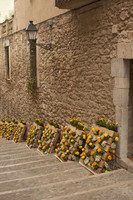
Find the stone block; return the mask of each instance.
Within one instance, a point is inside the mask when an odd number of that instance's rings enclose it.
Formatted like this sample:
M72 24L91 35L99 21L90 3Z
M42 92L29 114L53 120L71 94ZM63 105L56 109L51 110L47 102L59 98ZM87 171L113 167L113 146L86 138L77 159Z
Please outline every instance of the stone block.
M115 88L113 91L113 102L115 106L128 106L129 100L129 90L127 89L119 89Z
M117 34L118 32L118 25L113 25L112 28L112 34Z
M118 43L117 48L117 57L119 58L128 59L132 59L133 57L133 42L121 42L123 43Z
M9 46L9 40L5 40L3 43L3 47L5 47Z
M129 78L130 74L130 62L129 60L119 59L114 58L114 59L111 60L111 76L113 77L128 78Z
M130 88L129 87L129 78L123 78L115 77L115 88L126 89Z

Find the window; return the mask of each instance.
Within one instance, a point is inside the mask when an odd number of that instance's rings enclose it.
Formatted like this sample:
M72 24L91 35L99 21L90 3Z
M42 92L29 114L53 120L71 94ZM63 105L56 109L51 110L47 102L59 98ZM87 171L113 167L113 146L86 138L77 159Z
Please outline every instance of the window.
M9 80L10 80L10 67L9 54L9 46L6 46L5 49L5 57L6 71L6 79Z

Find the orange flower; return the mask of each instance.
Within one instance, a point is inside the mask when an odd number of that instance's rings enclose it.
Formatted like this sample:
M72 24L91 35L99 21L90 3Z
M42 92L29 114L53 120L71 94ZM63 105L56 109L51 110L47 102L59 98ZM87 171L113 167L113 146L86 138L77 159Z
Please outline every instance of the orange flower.
M70 134L74 133L72 132L74 131L70 131Z
M96 166L98 164L95 162L94 161L93 166Z
M108 160L112 160L112 158L110 154L108 157Z
M99 147L97 151L100 153L101 151L101 149Z
M86 140L86 144L88 144L90 141L91 140Z
M62 136L63 135L66 133L62 132Z
M114 154L117 152L114 150L111 152Z
M96 130L97 133L99 129L98 128L94 129Z
M97 138L97 142L100 143L101 141L100 137L98 140Z
M80 154L80 157L84 156L82 155L84 154Z
M69 136L69 139L73 138L71 137L73 136Z
M94 152L92 150L90 154L92 157L94 154Z
M101 133L103 132L99 131L99 135L103 134Z
M47 147L47 144L44 146Z
M88 153L88 150L85 150L85 153Z
M66 128L66 132L67 131L70 129Z
M65 146L69 145L67 144L69 143L65 142Z
M62 142L65 143L65 139L62 139Z
M87 137L89 137L90 133L89 134L88 132Z
M57 143L57 146L59 146L59 143Z

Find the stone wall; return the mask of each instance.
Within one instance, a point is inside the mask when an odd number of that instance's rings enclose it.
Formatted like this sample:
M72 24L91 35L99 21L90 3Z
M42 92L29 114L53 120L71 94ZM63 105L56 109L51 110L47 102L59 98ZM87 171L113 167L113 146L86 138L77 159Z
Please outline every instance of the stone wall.
M133 18L132 11L133 1L131 0L118 0L109 1L103 0L100 2L75 10L69 12L51 19L53 25L51 31L46 20L45 22L38 24L38 42L46 44L52 41L52 49L48 50L38 47L38 53L37 57L38 61L37 65L38 73L38 87L36 91L33 95L29 95L27 89L28 70L30 65L29 60L29 47L26 36L25 29L7 37L0 39L0 52L3 52L0 56L0 78L1 82L0 91L0 116L4 118L15 118L19 119L23 117L27 121L32 122L36 117L49 120L52 119L59 121L61 123L67 121L74 116L89 125L99 117L103 116L109 119L115 120L115 108L113 102L113 96L114 80L111 76L111 59L117 57L117 44L119 40L125 37L122 33L125 29L129 30L129 26L128 26ZM9 39L10 47L11 80L5 80L5 71L4 50L3 43Z

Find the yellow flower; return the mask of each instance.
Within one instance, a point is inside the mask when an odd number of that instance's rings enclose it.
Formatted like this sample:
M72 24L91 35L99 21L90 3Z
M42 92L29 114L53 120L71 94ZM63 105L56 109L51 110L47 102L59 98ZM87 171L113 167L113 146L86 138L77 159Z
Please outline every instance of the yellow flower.
M89 139L93 138L91 137L93 136L89 135Z
M64 147L62 145L61 149L64 150Z
M91 166L89 162L88 165L89 166Z
M65 154L60 155L62 156L63 159L65 156Z
M95 131L94 127L93 129L92 127L92 131Z
M108 172L108 170L105 170L105 172Z
M82 152L83 151L86 149L82 148Z
M92 146L92 143L90 141L89 146Z
M79 146L79 149L82 149L82 146Z
M86 139L86 135L84 133L83 138L84 139Z
M104 137L108 137L108 133L106 133L105 132Z
M101 118L99 119L102 121L105 119Z
M38 140L38 143L41 143L41 140Z
M72 140L71 138L71 142L74 142L73 138Z
M65 139L62 139L63 144L65 141Z
M79 152L77 151L76 150L75 155L79 155Z
M69 153L69 150L66 150L67 153Z
M85 127L82 129L85 130Z
M58 152L58 149L55 149L55 152Z
M120 139L117 137L115 137L115 141L118 141Z
M67 127L68 126L63 127L66 129Z
M84 156L80 157L83 159L86 157Z
M65 138L69 137L67 136L69 135L65 135Z

